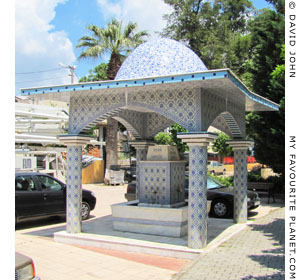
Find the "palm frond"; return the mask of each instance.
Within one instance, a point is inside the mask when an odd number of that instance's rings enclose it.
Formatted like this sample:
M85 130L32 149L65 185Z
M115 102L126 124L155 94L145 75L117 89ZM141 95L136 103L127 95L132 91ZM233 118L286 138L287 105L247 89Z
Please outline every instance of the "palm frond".
M122 29L122 21L118 21L117 19L112 19L109 23L108 21L106 28L102 28L95 25L88 25L87 30L92 34L89 36L87 35L80 38L78 43L77 48L82 48L82 52L78 58L78 59L89 58L99 58L106 53L110 53L110 60L108 64L108 75L109 79L113 79L122 63L124 60L124 55L129 55L127 54L140 44L146 41L149 36L148 31L142 31L138 32L138 27L137 23L130 22Z

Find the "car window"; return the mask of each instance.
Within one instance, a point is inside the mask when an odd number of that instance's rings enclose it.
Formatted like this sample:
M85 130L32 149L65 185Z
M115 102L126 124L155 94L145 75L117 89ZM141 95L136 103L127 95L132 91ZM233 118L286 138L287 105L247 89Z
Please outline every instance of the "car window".
M36 177L43 191L44 190L51 191L55 191L62 190L62 185L60 183L53 179L47 176L38 176Z
M207 189L219 188L222 186L219 184L211 178L209 177L207 177Z
M20 176L16 177L15 182L15 190L18 191L36 191L36 187L34 182L31 176L26 176L26 175L24 176Z

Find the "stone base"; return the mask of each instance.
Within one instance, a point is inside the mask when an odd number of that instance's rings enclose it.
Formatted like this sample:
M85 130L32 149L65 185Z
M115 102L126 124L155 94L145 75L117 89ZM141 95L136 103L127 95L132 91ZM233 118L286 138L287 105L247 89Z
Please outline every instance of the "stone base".
M113 221L113 229L119 231L124 231L137 233L176 237L181 237L187 235L188 225L188 207L186 206L179 208L168 208L146 207L138 206L138 200L117 204L111 206Z
M181 202L174 204L170 205L156 204L140 203L138 203L138 206L145 207L163 208L178 208L186 206L186 202Z

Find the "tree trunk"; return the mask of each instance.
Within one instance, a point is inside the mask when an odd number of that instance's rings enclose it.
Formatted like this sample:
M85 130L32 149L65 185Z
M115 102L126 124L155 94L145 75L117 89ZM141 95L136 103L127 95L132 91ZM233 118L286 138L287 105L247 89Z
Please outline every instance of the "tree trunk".
M118 131L118 121L115 120L111 118L107 118L106 141L106 168L109 169L111 165L117 165L118 163L118 153L117 155L118 147L117 133Z
M114 80L115 76L116 76L118 71L121 66L121 59L120 55L113 53L112 52L109 63L108 64L107 72L107 76L109 80Z

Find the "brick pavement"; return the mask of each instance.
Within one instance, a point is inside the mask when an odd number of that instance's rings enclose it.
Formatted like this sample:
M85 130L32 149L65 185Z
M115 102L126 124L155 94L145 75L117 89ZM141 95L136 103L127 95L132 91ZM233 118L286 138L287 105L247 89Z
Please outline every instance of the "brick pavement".
M179 280L224 280L255 280L284 279L284 267L285 263L284 258L284 231L285 224L284 219L285 207L273 212L268 215L257 220L251 224L244 230L219 247L196 258L193 262L189 264L179 273L172 278Z

